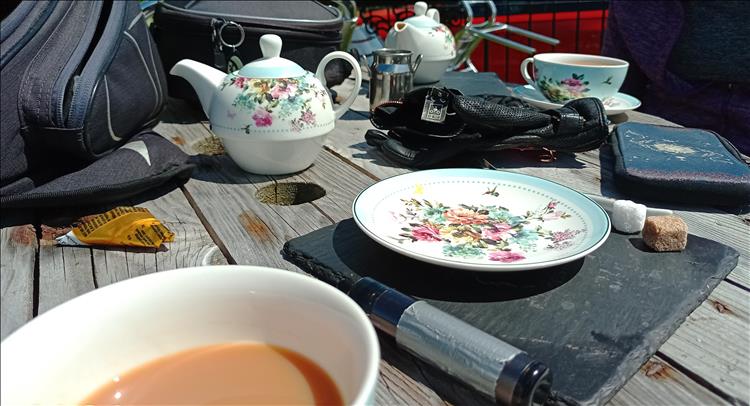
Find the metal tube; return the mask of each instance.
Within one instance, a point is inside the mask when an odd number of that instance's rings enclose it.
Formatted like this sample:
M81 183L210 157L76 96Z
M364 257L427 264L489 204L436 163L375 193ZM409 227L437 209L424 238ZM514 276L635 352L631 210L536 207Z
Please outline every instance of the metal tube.
M528 54L534 54L536 51L536 49L502 37L471 28L470 31L473 34L483 39L496 43L500 44L508 48L514 49Z
M533 40L539 41L551 45L558 45L560 41L557 39L546 36L542 34L537 33L517 27L510 25L506 24L508 32L519 35L527 37Z
M399 346L477 390L500 405L515 406L535 406L544 404L549 395L552 376L548 368L542 363L533 359L523 351L423 301L415 299L368 277L364 277L355 283L347 294L359 304L377 328L394 337Z

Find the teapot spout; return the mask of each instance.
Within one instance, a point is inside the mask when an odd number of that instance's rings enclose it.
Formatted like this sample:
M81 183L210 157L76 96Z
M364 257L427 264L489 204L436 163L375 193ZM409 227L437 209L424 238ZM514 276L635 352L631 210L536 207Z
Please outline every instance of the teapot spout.
M183 59L176 63L170 71L170 74L183 78L189 82L196 92L203 110L207 117L209 117L211 102L219 87L226 75L227 74L208 65L188 59Z

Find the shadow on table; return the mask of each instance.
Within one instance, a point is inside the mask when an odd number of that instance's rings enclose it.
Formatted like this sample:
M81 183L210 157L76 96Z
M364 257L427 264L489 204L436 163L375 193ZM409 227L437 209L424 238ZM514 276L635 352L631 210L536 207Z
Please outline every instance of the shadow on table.
M356 110L351 108L338 120L343 120L347 121L351 120L354 121L369 120L369 111Z
M459 167L480 168L511 169L534 167L539 167L579 169L585 167L586 163L578 160L573 153L557 153L556 160L548 163L539 161L544 152L539 150L504 150L502 151L472 152L462 153L429 168L455 168ZM377 148L369 145L364 142L349 145L349 147L363 152L351 154L353 158L367 160L372 164L385 167L404 168L406 167L390 160Z
M350 145L350 147L362 152L353 153L352 157L356 159L363 159L374 165L386 167L399 168L405 168L401 165L389 160L377 147L371 146L364 142L365 141Z
M196 167L191 176L194 179L213 183L230 184L249 184L266 183L272 180L270 176L252 174L244 171L227 155L194 155L190 157L190 163L194 164ZM297 174L275 175L272 178L276 180L282 180L296 175Z
M540 150L503 150L499 151L490 151L481 154L483 159L493 166L498 169L525 168L529 167L578 169L586 166L586 163L579 161L573 153L557 152L555 161L549 162L540 161L547 152Z

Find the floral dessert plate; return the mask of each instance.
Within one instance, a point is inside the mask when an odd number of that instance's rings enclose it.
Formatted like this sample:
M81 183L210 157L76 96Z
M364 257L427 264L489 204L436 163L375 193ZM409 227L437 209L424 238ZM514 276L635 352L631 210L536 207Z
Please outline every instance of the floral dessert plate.
M548 100L537 90L529 84L516 86L512 91L513 95L520 98L530 104L537 107L545 109L557 109L563 106L563 104L555 103ZM617 92L614 96L603 101L606 115L614 115L633 110L641 106L641 101L632 96Z
M364 233L385 247L415 259L447 267L478 271L512 271L538 269L562 264L583 257L603 244L610 232L610 221L608 215L598 204L581 194L557 183L526 175L493 170L473 169L438 169L415 172L386 179L369 187L359 194L353 204L353 218Z

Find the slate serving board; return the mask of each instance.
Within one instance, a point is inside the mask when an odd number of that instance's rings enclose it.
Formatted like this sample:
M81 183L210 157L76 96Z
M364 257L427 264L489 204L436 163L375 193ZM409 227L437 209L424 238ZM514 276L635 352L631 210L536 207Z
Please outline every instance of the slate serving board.
M491 273L454 270L425 263L392 252L371 240L349 219L287 242L283 248L285 257L316 277L345 291L361 277L369 276L403 293L427 300L433 305L525 351L548 365L554 374L553 390L583 404L601 404L607 401L667 339L689 314L737 264L739 254L734 249L714 241L689 234L686 251L675 253L655 253L646 247L639 235L626 235L613 232L601 248L582 259L554 268L512 273Z

